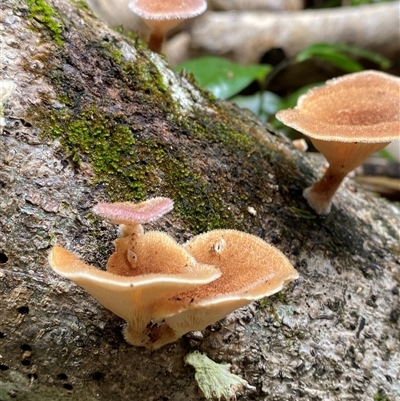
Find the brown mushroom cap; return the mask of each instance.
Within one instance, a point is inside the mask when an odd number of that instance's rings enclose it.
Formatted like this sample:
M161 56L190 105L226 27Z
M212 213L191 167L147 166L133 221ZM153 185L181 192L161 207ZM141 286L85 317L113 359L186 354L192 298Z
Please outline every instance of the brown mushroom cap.
M132 0L129 4L129 8L136 14L145 20L180 20L195 17L203 13L207 7L207 2L204 0Z
M148 42L149 49L161 54L162 45L166 33L177 25L182 21L186 19L198 16L206 10L207 4L205 0L132 0L129 4L130 10L140 16L145 23L151 30Z
M329 166L324 175L319 181L304 190L303 195L314 210L319 214L329 214L331 207L331 203L334 195L347 173L360 166L367 157L383 148L393 140L400 138L400 78L385 73L374 71L363 71L327 81L326 85L310 90L304 95L299 98L297 106L293 109L279 111L275 116L285 124L302 132L309 137L313 144L325 157L329 161Z
M186 296L196 295L198 299L210 299L230 294L235 296L243 294L245 297L260 294L261 297L274 293L280 290L284 284L283 280L291 281L298 277L298 273L284 254L277 249L256 236L236 230L214 230L195 236L183 246L201 263L211 264L220 269L222 274L220 278L203 290L199 288ZM261 296L265 290L266 294Z
M165 233L157 231L150 231L140 236L131 235L127 237L122 237L115 240L115 251L108 260L107 267L107 271L121 276L131 276L151 274L176 274L193 272L197 272L197 262L191 254L182 246L177 243L172 237Z
M154 262L154 269L151 268L151 256L147 258L144 264L149 263L145 268L139 269L138 275L123 276L109 272L103 271L86 264L76 256L59 246L54 246L48 260L52 268L59 274L73 281L89 292L93 296L104 306L128 322L128 326L125 332L126 340L136 345L143 345L147 341L146 328L153 316L154 305L179 293L209 282L219 277L220 272L212 266L196 263L190 256L185 259L180 255L177 262L182 261L186 262L177 267L172 261L166 259L162 273L159 265ZM158 247L157 253L163 255L165 242ZM170 257L173 252L166 250L166 257ZM140 270L146 270L148 274L141 274ZM156 253L155 262L160 259ZM194 263L186 263L189 259ZM152 240L158 240L154 235ZM138 238L146 237L149 233ZM139 257L137 263L141 263ZM150 252L155 250L154 246Z
M327 81L325 86L312 89L299 98L297 106L293 109L279 111L276 115L278 120L310 137L323 141L360 142L374 143L379 142L388 142L400 138L400 78L385 73L370 70L347 75Z
M109 219L116 224L134 225L147 223L156 220L173 209L173 202L171 199L163 197L155 197L139 203L126 202L106 203L98 203L93 209L94 212L104 218Z
M201 330L224 317L234 310L247 304L252 301L271 295L281 290L285 284L298 278L298 274L289 261L280 251L253 235L233 230L214 230L209 232L196 236L184 246L200 263L211 264L218 268L222 273L220 278L204 286L181 293L170 299L164 304L157 304L155 319L162 320L174 331L174 339L171 341L171 336L165 339L161 338L153 344L154 349L182 336L189 331Z

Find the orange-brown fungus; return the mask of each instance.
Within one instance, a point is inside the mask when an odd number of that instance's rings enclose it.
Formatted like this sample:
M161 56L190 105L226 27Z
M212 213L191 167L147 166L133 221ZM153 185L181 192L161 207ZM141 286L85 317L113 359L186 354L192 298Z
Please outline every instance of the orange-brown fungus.
M312 89L299 98L297 106L293 109L283 110L277 113L276 117L285 124L307 135L316 148L325 156L329 163L329 167L321 180L304 191L304 195L311 207L319 214L326 214L330 212L332 197L348 172L359 166L368 157L375 152L383 148L393 140L400 138L400 78L385 73L374 71L363 71L327 81L325 86Z
M148 43L149 48L156 52L161 53L162 44L166 33L184 20L195 17L203 13L207 7L207 2L203 0L133 0L129 4L130 10L142 18L145 23L150 27L151 31L150 37Z
M175 340L189 331L201 330L224 317L232 311L253 301L273 294L281 290L285 284L298 278L298 274L289 261L280 251L255 236L234 230L214 230L195 237L184 246L200 263L211 264L217 267L222 273L220 278L201 287L177 295L164 304L159 304L156 309L157 314L156 320L165 322L172 330L167 338L160 338L153 346L158 347Z

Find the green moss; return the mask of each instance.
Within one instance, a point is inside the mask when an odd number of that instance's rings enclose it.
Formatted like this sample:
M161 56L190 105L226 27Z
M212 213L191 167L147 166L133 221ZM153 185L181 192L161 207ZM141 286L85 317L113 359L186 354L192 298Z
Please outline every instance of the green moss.
M123 26L121 25L116 25L118 26L113 26L112 29L122 35L123 35L135 45L132 47L137 47L138 43L139 44L143 47L147 47L147 44L139 38L137 32L133 32L129 30L125 30Z
M175 213L183 218L193 232L200 232L211 229L225 227L230 217L229 213L221 209L222 200L217 194L209 197L207 186L188 164L184 155L169 149L168 145L156 139L136 139L134 128L123 123L115 123L115 116L96 110L93 106L84 109L78 114L69 114L65 112L57 112L53 114L50 121L45 125L44 134L55 138L59 138L65 150L75 163L84 167L82 163L89 162L95 173L94 184L103 184L112 201L137 199L141 200L157 192L174 199L176 204ZM160 180L160 175L164 177Z
M126 83L130 88L134 87L151 96L152 102L156 102L158 106L166 113L171 114L171 111L177 112L177 108L163 80L163 78L154 64L148 61L147 57L140 54L144 49L143 45L136 37L134 45L139 56L133 61L128 61L124 59L123 51L118 47L117 43L111 42L101 42L101 48L105 57L110 57L119 69L122 81Z
M201 120L195 120L187 119L177 120L178 124L180 124L182 128L191 132L195 136L206 139L212 142L217 142L229 149L240 150L247 152L252 152L255 146L255 142L253 138L244 131L242 126L238 126L233 128L229 126L233 122L225 123L221 118L221 114L219 119L213 119L205 115Z
M91 9L88 6L87 2L83 0L71 0L72 3L77 5L83 10L86 12L91 13Z
M380 391L374 395L373 398L374 401L391 401L391 398L384 394L384 393Z
M60 16L46 1L42 0L27 0L27 4L29 8L30 18L38 21L45 26L51 37L59 46L64 44L62 37L62 26L59 21Z
M32 123L42 127L43 136L59 139L64 149L74 162L92 175L93 184L102 186L113 201L130 200L141 200L156 194L171 197L175 202L174 213L189 230L195 233L217 228L234 228L234 214L227 208L223 193L215 190L216 183L204 178L196 163L196 157L191 158L190 143L180 147L180 140L173 146L159 134L165 129L168 135L185 127L192 137L205 138L226 143L233 148L239 144L249 150L252 142L237 130L228 128L228 124L214 122L210 119L200 123L181 114L156 66L149 60L141 45L134 44L138 55L133 61L128 60L118 40L109 35L100 40L87 41L65 50L65 60L60 59L48 60L47 65L62 65L66 62L76 68L84 68L86 64L82 60L82 54L88 61L88 71L92 72L89 60L97 60L96 68L99 87L94 82L90 84L78 79L79 73L88 74L85 70L73 72L67 69L51 68L45 72L57 94L57 101L64 106L55 109L45 106L52 103L53 99L47 99L42 106L33 108L30 117ZM116 94L118 102L109 93ZM243 194L239 194L236 199L241 200ZM80 53L72 53L78 48Z
M147 195L144 186L144 181L151 185L151 180L149 176L150 170L146 164L140 162L141 158L140 152L135 146L135 140L131 130L126 124L116 124L111 117L101 113L92 106L83 110L77 115L70 115L63 113L53 114L52 122L46 134L60 139L67 153L71 156L73 161L80 165L84 161L89 161L96 174L95 183L102 182L106 187L108 192L115 200L123 198L122 194L128 191L132 194L134 199L142 199ZM121 183L121 176L125 177Z
M294 329L293 331L293 335L296 337L300 340L304 340L306 336L304 332L305 331L303 331L299 329Z
M279 303L287 305L289 303L286 291L282 290L275 294L270 297L269 298L270 302L273 303L279 302Z
M261 309L266 309L269 304L269 298L267 297L265 297L260 300L259 301L259 305Z
M288 304L288 302L287 295L285 291L281 291L271 296L268 296L259 300L259 305L261 309L265 309L269 307L270 312L276 314L275 307L274 309L274 304L278 302L284 304Z

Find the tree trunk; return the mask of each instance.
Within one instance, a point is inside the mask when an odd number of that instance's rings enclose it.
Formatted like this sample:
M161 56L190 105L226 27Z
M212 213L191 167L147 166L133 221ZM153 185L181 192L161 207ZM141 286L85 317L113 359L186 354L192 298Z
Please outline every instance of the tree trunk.
M399 244L400 208L361 189L347 178L336 196L331 214L327 217L311 214L301 192L321 175L321 166L306 154L297 151L285 137L270 130L249 113L227 102L219 102L184 76L175 76L161 57L146 50L140 43L119 36L93 17L82 2L31 0L13 1L3 0L0 6L2 52L1 78L15 80L17 88L4 107L6 125L0 139L0 401L89 400L129 400L158 401L203 400L190 366L184 366L183 358L189 351L200 350L219 363L231 363L233 372L245 378L256 389L237 396L241 400L395 400L400 398L400 345L399 314L400 249ZM95 217L90 208L100 200L137 200L152 196L168 196L175 200L175 210L150 227L168 232L182 243L193 234L216 228L233 228L259 235L282 250L300 272L299 280L275 296L241 309L201 333L188 334L179 341L153 352L127 344L121 334L124 322L106 310L82 289L53 273L46 260L50 247L56 242L82 257L86 262L103 268L112 250L116 227Z

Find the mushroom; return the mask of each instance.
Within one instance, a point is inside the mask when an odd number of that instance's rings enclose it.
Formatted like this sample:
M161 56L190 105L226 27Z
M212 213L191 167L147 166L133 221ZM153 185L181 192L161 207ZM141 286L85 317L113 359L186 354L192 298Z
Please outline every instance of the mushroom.
M124 332L125 339L130 343L138 346L147 344L149 340L147 327L152 324L153 311L155 306L183 291L187 291L216 279L220 276L220 272L213 266L197 263L191 255L168 235L160 232L149 232L139 236L132 235L128 237L119 238L115 252L111 257L107 265L107 272L86 264L76 256L60 246L53 247L49 257L49 262L51 266L58 274L71 280L86 290L100 302L105 307L124 319L128 324Z
M144 22L148 25L151 31L148 45L151 50L160 53L166 33L184 20L190 18L195 17L203 13L207 7L207 2L203 0L133 0L129 4L130 10L142 18Z
M367 157L385 147L392 141L400 138L400 78L382 72L372 71L363 71L327 81L325 86L312 89L300 97L295 108L279 111L276 115L278 120L308 136L313 144L327 159L329 166L321 180L310 187L305 189L303 193L309 204L318 214L326 214L330 212L332 198L346 175L361 164Z
M141 225L156 220L166 213L173 209L173 202L171 199L164 197L155 197L139 203L126 202L106 203L99 203L92 209L95 213L104 218L111 220L113 223L121 225L121 236L127 236L133 233L139 235L143 233L143 229Z
M166 326L164 333L153 342L152 347L157 348L163 345L176 340L189 331L203 330L209 325L221 319L234 310L254 301L273 294L281 290L285 284L298 278L298 274L289 261L279 250L253 235L234 230L214 230L194 237L184 245L188 252L200 263L213 265L221 271L221 277L206 285L172 296L168 301L156 304L154 320ZM152 330L150 327L150 339Z

